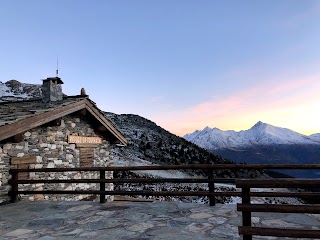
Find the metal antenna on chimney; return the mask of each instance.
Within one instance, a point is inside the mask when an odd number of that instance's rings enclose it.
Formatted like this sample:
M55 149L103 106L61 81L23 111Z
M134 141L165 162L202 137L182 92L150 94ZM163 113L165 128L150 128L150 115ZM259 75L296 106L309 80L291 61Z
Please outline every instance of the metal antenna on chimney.
M57 63L56 74L57 79L58 77L58 53L57 55Z

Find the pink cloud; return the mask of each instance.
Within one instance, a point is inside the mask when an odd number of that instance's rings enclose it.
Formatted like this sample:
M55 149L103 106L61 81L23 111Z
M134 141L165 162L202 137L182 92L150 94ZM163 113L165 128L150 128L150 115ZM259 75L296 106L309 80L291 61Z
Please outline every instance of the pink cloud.
M201 129L206 126L224 128L229 124L229 129L236 128L241 128L241 124L248 122L252 124L259 120L259 116L265 115L267 111L271 118L272 113L283 109L287 109L299 105L312 103L315 101L320 101L319 96L318 89L320 89L320 75L310 77L298 79L291 79L284 81L269 81L238 92L237 94L210 100L180 111L162 113L161 116L155 117L155 121L162 126L172 132L180 136L193 131L197 129ZM258 119L249 119L254 117Z

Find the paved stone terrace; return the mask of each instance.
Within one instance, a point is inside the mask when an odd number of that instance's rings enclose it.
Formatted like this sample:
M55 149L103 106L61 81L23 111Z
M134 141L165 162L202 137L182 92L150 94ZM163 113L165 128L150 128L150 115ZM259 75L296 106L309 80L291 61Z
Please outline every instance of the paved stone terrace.
M112 202L101 204L97 202L77 202L21 201L16 203L0 206L0 240L9 239L35 239L48 240L61 239L65 240L72 239L143 240L149 240L172 239L176 240L237 239L243 239L238 235L237 227L241 222L241 213L236 213L236 205L218 205L214 207L203 205L188 203L158 202ZM320 215L284 214L262 214L254 215L253 220L256 225L287 227L303 227L309 229L320 229ZM272 237L254 237L254 239L279 239Z

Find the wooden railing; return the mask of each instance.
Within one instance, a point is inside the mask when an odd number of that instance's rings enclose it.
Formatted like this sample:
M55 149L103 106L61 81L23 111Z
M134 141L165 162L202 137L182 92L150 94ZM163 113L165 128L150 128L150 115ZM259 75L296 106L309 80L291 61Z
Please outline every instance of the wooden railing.
M237 210L242 212L243 226L238 226L239 234L242 234L244 240L251 240L253 235L283 237L306 238L320 238L320 230L291 229L285 228L269 228L252 226L251 217L251 212L259 212L292 213L303 213L320 214L320 205L306 205L274 204L251 204L251 196L254 196L250 190L252 188L315 188L320 186L320 179L283 179L259 180L237 179L236 182L236 187L242 189L242 204L237 204ZM304 197L308 196L310 198L319 199L320 193L289 192L291 193L282 193L282 196L300 197Z
M320 198L320 193L304 192L250 192L250 188L278 188L299 187L303 188L319 186L320 180L285 179L277 180L256 180L258 179L245 180L226 178L214 178L214 170L241 170L245 169L250 170L281 169L320 169L320 164L307 164L303 165L295 164L229 164L215 164L211 165L205 164L191 164L189 165L140 166L110 167L76 168L53 168L31 169L11 169L9 173L13 176L10 181L11 189L9 193L11 198L11 202L17 201L18 194L96 194L100 195L100 202L104 204L106 195L133 195L156 196L208 196L210 206L215 206L215 197L220 196L237 196L242 197L242 204L238 205L238 211L242 211L243 219L243 226L239 226L239 233L243 235L244 239L252 239L252 235L289 236L298 237L302 236L311 238L320 237L320 231L301 230L287 229L286 231L274 229L251 227L251 212L263 211L266 212L288 212L298 208L300 213L319 213L319 206L307 206L301 207L286 205L265 205L257 206L250 203L250 197L283 197ZM117 190L109 191L105 190L105 183L139 183L143 184L150 183L208 183L208 191L121 191ZM105 179L105 175L106 171L118 171L171 170L207 170L207 178L123 178ZM36 179L22 180L18 179L18 172L42 172L46 173L63 172L100 172L99 179ZM34 190L19 190L19 184L37 184L44 183L50 184L57 183L99 183L99 189L93 190L44 190L40 191ZM236 184L237 188L242 188L242 192L215 192L215 183L225 183Z

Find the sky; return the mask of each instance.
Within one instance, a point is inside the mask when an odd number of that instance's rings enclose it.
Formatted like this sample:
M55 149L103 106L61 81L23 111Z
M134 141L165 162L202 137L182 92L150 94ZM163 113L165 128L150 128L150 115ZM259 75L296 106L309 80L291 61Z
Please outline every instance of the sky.
M152 121L169 131L180 136L208 126L226 130L247 130L259 121L277 126L288 128L306 135L320 132L320 1L314 0L240 0L213 1L209 0L89 0L27 0L1 0L0 5L0 81L5 82L14 78L21 82L42 84L41 79L55 76L58 55L59 62L59 76L64 81L63 92L68 95L78 95L83 86L89 96L102 110L119 114L137 114Z

